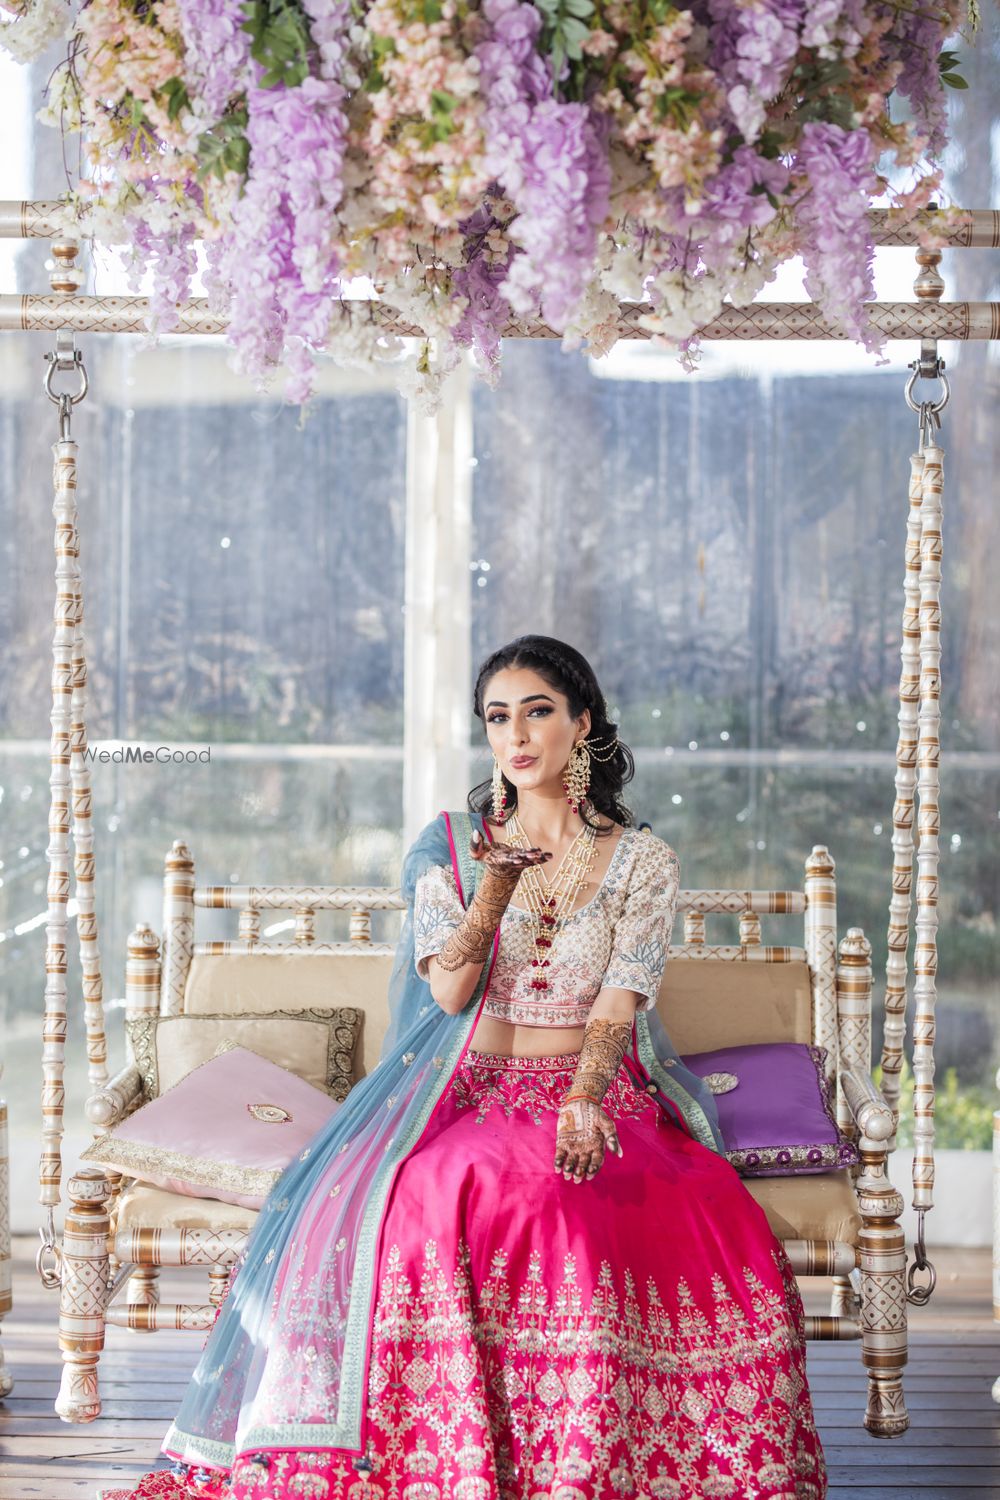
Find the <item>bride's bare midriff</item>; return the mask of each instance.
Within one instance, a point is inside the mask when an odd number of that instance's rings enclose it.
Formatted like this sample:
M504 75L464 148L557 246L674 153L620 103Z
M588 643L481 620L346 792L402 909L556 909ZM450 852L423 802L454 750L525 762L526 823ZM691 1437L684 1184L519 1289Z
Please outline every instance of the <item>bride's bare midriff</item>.
M515 1057L543 1057L580 1052L585 1030L583 1026L558 1028L513 1025L484 1014L478 1021L470 1043L470 1051ZM597 857L587 880L577 894L574 910L588 903L603 880L622 833L619 827L615 836L597 841ZM556 868L564 851L559 851L551 863ZM494 829L494 837L504 838Z
M470 1042L470 1051L513 1057L542 1057L579 1052L582 1046L585 1027L556 1028L513 1025L484 1014L479 1019Z

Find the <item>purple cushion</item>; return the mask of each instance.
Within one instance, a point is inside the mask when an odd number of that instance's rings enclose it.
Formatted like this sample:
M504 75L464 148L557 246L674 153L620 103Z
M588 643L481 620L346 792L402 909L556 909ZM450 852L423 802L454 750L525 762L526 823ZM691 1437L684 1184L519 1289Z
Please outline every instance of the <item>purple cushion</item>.
M790 1042L735 1046L682 1056L683 1063L709 1083L715 1097L727 1158L743 1176L772 1176L820 1173L855 1164L860 1160L857 1148L838 1131L825 1072L827 1048L816 1045Z

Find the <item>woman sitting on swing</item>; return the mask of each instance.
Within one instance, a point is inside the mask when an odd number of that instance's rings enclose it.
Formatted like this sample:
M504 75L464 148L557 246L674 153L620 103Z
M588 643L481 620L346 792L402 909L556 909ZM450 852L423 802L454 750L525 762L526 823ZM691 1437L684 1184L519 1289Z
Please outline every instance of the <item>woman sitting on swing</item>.
M390 981L391 1023L380 1061L277 1183L260 1215L163 1450L179 1462L143 1479L131 1496L242 1500L702 1500L822 1500L828 1483L806 1378L803 1309L792 1269L764 1214L724 1155L711 1091L680 1062L654 1009L664 970L679 887L679 859L668 843L636 827L619 797L633 758L613 732L593 670L577 650L547 636L524 636L490 655L479 672L473 703L495 757L493 781L470 794L471 813L440 814L417 838L402 867L406 915Z

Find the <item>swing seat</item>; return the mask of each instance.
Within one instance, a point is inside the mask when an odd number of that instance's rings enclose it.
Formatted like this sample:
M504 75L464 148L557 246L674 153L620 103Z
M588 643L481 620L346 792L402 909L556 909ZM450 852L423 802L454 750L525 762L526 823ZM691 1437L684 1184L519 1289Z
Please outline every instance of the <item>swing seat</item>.
M805 865L803 891L682 890L683 942L672 944L657 1007L680 1053L777 1040L824 1045L841 1130L860 1147L861 1165L813 1175L744 1179L798 1274L833 1278L830 1313L805 1319L809 1339L859 1339L869 1387L864 1426L875 1436L897 1436L909 1425L901 1385L907 1350L905 1246L897 1220L904 1204L885 1176L893 1114L870 1076L872 978L869 945L859 927L850 929L837 947L834 864L825 846L815 846ZM394 947L371 941L371 911L403 908L398 892L381 888L294 886L197 887L190 853L179 840L166 859L163 945L147 926L131 935L126 968L126 1018L166 1015L255 1016L265 1012L355 1006L365 1014L354 1058L354 1081L374 1067L388 1022L387 997ZM252 1209L163 1190L105 1169L85 1168L70 1178L59 1329L65 1371L56 1409L66 1422L89 1422L101 1413L98 1368L106 1324L150 1332L166 1327L206 1330L257 1215ZM93 1124L108 1129L146 1101L139 1070L132 1061L87 1102ZM157 1279L159 1267L201 1267L209 1273L208 1301L161 1303ZM238 908L239 938L194 943L195 908ZM761 941L761 918L804 917L803 946L766 945ZM348 941L317 941L313 923L318 909L350 913ZM705 917L711 913L739 921L739 943L705 943ZM271 922L276 911L295 913L294 937L279 943L260 936L261 913Z

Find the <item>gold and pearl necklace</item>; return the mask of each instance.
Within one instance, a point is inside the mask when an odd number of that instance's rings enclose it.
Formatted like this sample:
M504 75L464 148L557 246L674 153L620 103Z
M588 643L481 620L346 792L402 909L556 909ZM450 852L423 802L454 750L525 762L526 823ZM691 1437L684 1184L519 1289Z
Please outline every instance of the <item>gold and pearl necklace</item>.
M555 936L571 913L576 897L596 859L596 830L586 825L570 844L550 883L543 880L540 866L527 866L522 871L515 889L524 896L525 906L533 921L536 956L532 960L532 966L541 970L549 966L549 952ZM533 848L514 812L505 821L506 841L512 847ZM531 988L542 991L548 989L548 979L541 973L531 980Z

